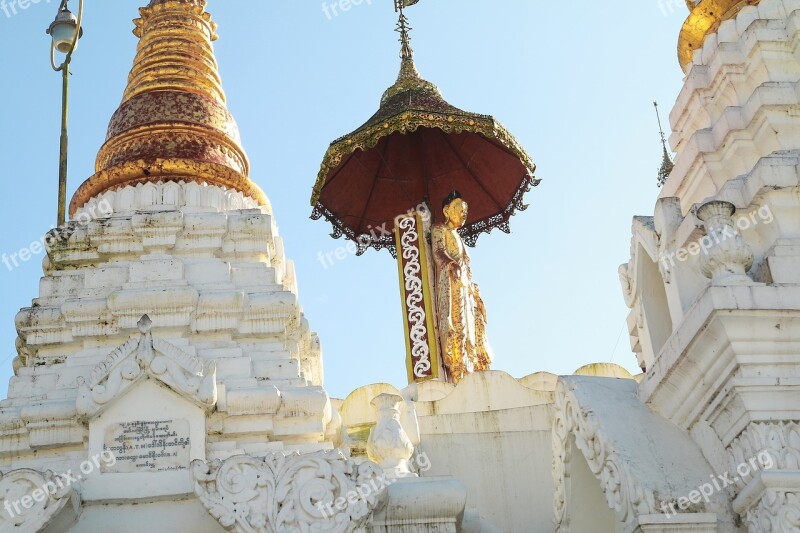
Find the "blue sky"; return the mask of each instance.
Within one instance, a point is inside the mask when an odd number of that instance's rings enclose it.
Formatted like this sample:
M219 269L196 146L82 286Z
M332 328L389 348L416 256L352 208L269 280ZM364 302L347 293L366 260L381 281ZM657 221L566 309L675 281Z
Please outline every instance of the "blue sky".
M525 197L531 208L512 219L512 233L483 236L472 253L474 274L488 308L490 341L497 357L494 367L519 377L541 370L567 375L588 362L611 361L636 370L623 324L627 315L616 269L629 258L631 216L651 214L658 192L655 182L661 154L652 102L658 99L666 116L683 81L674 50L686 10L682 1L572 2L423 0L408 10L417 65L422 75L439 86L446 99L462 109L494 115L518 138L535 160L542 183ZM381 93L396 79L399 61L391 0L363 0L344 11L340 2L313 0L210 0L208 8L220 27L216 50L231 111L237 119L251 163L251 176L270 197L288 255L296 262L301 301L312 326L322 339L328 393L341 398L360 385L376 382L406 385L402 326L396 264L386 252L347 257L326 268L318 258L345 243L331 239L327 223L310 221L309 195L329 141L361 125L377 108ZM55 15L57 0L32 2L24 9L0 9L0 176L6 192L0 196L0 253L10 254L27 247L51 227L56 217L60 79L49 67L47 27ZM86 1L86 34L74 58L70 123L70 194L90 175L109 120L119 103L136 48L131 21L146 0ZM11 271L0 263L0 395L4 396L15 351L14 315L38 294L41 254Z

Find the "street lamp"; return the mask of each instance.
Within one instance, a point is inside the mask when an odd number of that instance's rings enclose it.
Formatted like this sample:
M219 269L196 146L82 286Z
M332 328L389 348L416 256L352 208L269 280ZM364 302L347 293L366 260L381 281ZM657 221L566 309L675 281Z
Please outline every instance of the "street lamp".
M68 136L67 131L69 82L69 68L73 54L82 35L83 0L79 0L79 6L77 18L67 7L68 0L62 0L56 18L47 30L47 34L51 35L51 65L54 71L62 73L62 115L60 149L59 168L58 217L57 223L59 227L65 223L66 215L66 199ZM66 55L64 62L58 67L55 59L57 51Z

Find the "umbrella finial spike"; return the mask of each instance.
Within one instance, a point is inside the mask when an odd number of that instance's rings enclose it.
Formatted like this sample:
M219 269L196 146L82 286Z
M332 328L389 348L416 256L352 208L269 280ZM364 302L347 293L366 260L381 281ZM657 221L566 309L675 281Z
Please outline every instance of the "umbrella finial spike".
M396 31L400 34L401 52L401 58L404 60L413 60L413 50L410 43L410 32L413 28L410 27L408 19L404 12L404 8L417 2L415 1L411 2L407 0L394 0L395 4L395 9L399 14L399 19L397 24Z

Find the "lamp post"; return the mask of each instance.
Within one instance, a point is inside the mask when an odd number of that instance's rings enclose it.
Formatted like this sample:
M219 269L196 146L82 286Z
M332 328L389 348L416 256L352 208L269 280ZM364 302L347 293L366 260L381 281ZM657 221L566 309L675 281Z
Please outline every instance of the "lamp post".
M66 215L66 194L68 151L68 136L67 131L70 64L79 39L82 35L83 0L79 0L79 8L77 17L67 8L68 0L62 0L56 18L47 30L47 34L51 35L51 65L54 71L62 73L62 113L60 147L59 168L58 215L57 226L61 226L65 223ZM64 62L60 66L56 65L56 51L66 55Z

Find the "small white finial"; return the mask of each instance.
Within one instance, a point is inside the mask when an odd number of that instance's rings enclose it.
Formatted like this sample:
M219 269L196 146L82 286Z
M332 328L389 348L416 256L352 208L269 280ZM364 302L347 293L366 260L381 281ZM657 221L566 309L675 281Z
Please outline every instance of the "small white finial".
M142 334L146 334L150 332L152 324L152 321L149 316L145 313L137 323L138 329Z

